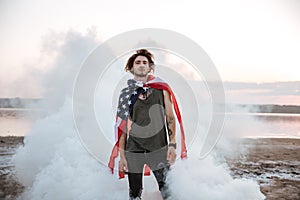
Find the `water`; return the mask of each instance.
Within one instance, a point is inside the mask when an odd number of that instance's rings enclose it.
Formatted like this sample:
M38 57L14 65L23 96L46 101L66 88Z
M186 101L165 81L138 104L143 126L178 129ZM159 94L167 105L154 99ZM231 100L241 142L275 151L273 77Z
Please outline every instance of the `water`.
M227 113L226 117L225 126L224 125L225 132L230 134L228 128L234 130L234 136L242 137L259 138L266 138L264 137L271 138L300 138L300 114L288 114L266 113Z
M284 138L300 138L300 114L290 114L268 113L226 113L226 117L225 121L224 132L226 134L233 134L238 137L246 137L263 138L267 137ZM23 136L28 134L31 128L35 121L38 117L36 110L32 111L27 109L6 109L0 108L0 136ZM235 131L227 130L229 129L233 129Z
M29 120L25 118L15 117L0 117L0 136L7 136L11 135L18 136L23 136L27 133L29 132L31 125L32 127L32 122Z
M38 110L23 109L7 108L0 108L0 136L23 136L27 134L30 130L31 127L38 118L42 112Z

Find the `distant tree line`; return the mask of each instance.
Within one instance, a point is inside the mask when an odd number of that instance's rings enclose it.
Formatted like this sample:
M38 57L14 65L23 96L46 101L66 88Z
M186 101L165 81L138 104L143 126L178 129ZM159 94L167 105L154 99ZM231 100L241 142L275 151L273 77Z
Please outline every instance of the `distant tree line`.
M300 113L300 106L290 105L259 105L258 107L260 112L263 113L296 113L294 114Z
M300 106L294 105L276 105L268 104L256 105L252 105L246 104L248 105L242 104L239 104L235 105L229 105L227 111L232 112L234 112L240 108L240 110L243 110L247 112L254 113L287 113L296 114L300 114Z
M16 97L18 98L0 98L0 108L25 108L32 105L39 105L40 103L40 102L44 101L44 99L32 98L20 98Z

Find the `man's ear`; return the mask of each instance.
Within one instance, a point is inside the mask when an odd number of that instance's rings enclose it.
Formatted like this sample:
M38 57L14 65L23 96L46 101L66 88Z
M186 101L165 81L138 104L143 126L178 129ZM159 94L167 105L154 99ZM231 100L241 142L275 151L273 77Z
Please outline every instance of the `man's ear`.
M150 67L150 73L152 71L153 73L155 69L155 65L153 63Z

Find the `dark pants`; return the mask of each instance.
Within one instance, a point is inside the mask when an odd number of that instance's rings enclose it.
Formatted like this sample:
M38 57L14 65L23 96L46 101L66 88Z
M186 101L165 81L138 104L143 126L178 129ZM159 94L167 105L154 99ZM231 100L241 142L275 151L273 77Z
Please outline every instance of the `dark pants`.
M168 199L169 194L166 183L166 176L169 169L169 165L167 159L167 150L160 150L162 151L146 153L140 152L133 153L127 152L126 155L128 166L129 174L128 172L129 190L129 196L134 198L141 197L143 186L143 168L146 163L151 169L155 177L159 187L159 189L162 195L163 199Z

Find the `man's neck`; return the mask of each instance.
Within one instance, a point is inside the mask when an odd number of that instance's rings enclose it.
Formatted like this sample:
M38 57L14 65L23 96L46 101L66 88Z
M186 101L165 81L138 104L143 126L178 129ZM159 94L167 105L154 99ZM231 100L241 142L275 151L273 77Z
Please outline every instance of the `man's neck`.
M147 82L148 78L148 75L144 76L138 76L134 75L134 80L143 82L143 83Z

